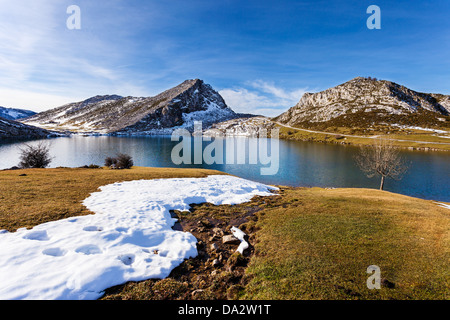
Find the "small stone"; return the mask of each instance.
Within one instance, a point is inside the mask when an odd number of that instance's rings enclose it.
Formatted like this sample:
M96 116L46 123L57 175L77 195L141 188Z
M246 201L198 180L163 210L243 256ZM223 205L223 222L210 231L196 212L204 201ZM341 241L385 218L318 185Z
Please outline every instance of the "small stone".
M192 291L191 295L193 296L191 297L195 297L200 295L205 291L201 289L197 289L197 290Z
M216 227L212 229L214 236L220 237L223 236L224 233L222 229Z
M239 244L240 242L239 238L238 240L234 235L226 235L222 237L222 243L225 244Z
M216 243L212 243L210 247L211 249L211 250L215 251L218 250L218 245Z
M220 260L218 259L214 259L212 263L213 266L216 267L220 265Z

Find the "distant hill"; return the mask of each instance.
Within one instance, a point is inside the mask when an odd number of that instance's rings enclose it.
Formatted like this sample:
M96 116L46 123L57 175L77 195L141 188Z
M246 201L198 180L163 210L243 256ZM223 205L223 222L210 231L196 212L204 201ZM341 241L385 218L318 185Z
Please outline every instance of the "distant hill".
M0 117L1 117L8 120L16 120L26 118L36 114L36 112L28 110L19 109L13 108L9 108L1 107L0 105Z
M417 92L390 81L358 77L338 86L316 93L305 93L297 104L273 120L291 126L324 130L331 127L366 127L377 124L417 125L431 127L450 126L450 96L441 94L425 93Z
M10 120L0 117L0 138L45 138L55 134L47 130L28 125L21 123L16 121Z
M79 102L72 103L37 114L23 121L24 123L54 130L67 130L81 132L91 132L125 134L170 133L173 129L182 127L192 131L194 121L201 120L204 127L218 122L236 118L237 114L228 107L222 97L209 85L198 79L187 80L175 87L167 90L153 97L123 97L115 95L98 96Z

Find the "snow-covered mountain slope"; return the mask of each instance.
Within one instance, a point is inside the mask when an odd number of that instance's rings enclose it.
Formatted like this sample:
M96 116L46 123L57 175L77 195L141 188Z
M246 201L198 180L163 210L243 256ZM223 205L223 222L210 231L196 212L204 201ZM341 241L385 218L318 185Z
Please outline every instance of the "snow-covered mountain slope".
M383 122L389 124L396 123L414 125L427 125L438 126L450 120L450 96L438 94L430 94L417 92L390 81L359 77L340 85L317 93L305 93L297 104L273 120L292 126L312 127L321 126L325 123L337 126L363 126L373 123L379 123Z
M126 134L167 133L176 128L182 127L192 130L194 121L202 121L204 127L222 121L237 117L235 113L228 107L222 97L209 85L198 79L184 81L179 85L163 92L153 97L122 97L114 95L102 96L97 96L84 101L68 104L55 109L40 113L23 121L26 123L50 129L84 132L92 132Z
M238 117L237 114L228 107L222 97L210 85L206 84L201 80L197 79L194 80L187 80L177 87L170 89L155 97L155 99L158 103L157 107L138 122L117 132L118 134L147 133L159 133L166 134L177 128L185 128L192 132L195 121L201 121L204 129L215 123Z
M32 116L36 114L36 112L28 110L1 107L0 105L0 117L1 117L8 120L16 120L26 118Z
M53 133L43 129L24 124L16 121L10 120L0 117L0 138L44 138L52 135Z
M203 134L209 136L231 136L266 137L270 137L271 131L273 129L277 126L268 118L261 116L256 116L254 117L249 117L233 119L218 123L212 125L211 128L204 130Z

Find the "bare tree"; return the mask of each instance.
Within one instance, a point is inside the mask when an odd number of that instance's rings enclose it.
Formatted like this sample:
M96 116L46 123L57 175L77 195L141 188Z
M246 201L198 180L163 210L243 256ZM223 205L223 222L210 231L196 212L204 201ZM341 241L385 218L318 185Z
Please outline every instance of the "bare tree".
M371 178L377 175L381 176L380 190L383 190L385 179L387 177L396 180L400 180L405 172L408 170L408 165L400 154L399 149L393 146L392 140L384 138L379 138L374 141L373 145L361 147L359 152L355 157L356 165L365 173L367 177Z

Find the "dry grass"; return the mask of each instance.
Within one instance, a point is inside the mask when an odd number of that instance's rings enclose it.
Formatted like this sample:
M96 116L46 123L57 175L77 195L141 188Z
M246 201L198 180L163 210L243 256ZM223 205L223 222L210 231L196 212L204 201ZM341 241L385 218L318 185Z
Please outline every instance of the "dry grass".
M449 299L450 271L448 267L450 242L450 211L432 202L387 192L369 189L285 189L277 206L263 211L257 225L260 229L257 234L258 243L247 274L253 279L246 288L245 298L250 299ZM366 270L369 265L378 265L381 269L381 277L396 287L390 288L384 286L379 290L369 290L366 285L367 276Z
M80 203L93 192L97 191L98 187L116 182L143 179L186 177L204 177L210 174L224 174L218 171L198 169L154 168L134 167L131 169L123 170L71 168L10 170L0 171L0 229L11 231L24 227L30 228L34 226L46 222L76 216L93 214Z

